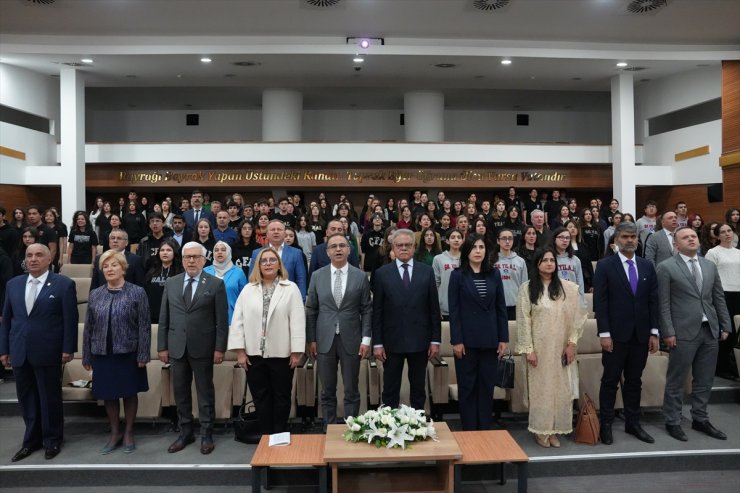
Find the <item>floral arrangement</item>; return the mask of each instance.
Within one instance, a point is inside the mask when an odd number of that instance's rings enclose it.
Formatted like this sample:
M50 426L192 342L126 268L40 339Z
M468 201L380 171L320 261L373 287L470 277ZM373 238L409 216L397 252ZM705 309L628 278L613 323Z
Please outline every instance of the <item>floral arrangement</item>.
M400 408L394 409L387 406L382 406L376 410L370 410L363 414L355 417L350 416L345 419L347 429L343 435L346 441L356 442L365 441L369 444L373 443L376 447L397 448L405 449L408 442L423 441L429 438L437 441L437 435L433 421L426 418L423 410L417 410L402 404Z

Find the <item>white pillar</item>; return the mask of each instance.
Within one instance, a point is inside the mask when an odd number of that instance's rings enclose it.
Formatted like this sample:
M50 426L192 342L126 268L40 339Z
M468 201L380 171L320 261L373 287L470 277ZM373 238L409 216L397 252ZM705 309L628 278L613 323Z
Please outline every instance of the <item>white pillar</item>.
M267 142L282 141L302 141L302 119L303 101L302 92L284 89L265 89L262 95L262 139Z
M632 74L623 73L611 78L611 107L613 186L614 195L620 202L620 211L625 212L631 212L635 217L639 217L636 202L635 128L634 121L634 91ZM608 203L609 197L604 201Z
M405 139L410 142L444 142L444 95L438 92L428 91L415 91L404 94L404 117Z
M60 180L62 201L60 214L68 225L73 213L77 210L85 210L85 92L84 74L72 68L61 68L60 76L60 144L62 175Z

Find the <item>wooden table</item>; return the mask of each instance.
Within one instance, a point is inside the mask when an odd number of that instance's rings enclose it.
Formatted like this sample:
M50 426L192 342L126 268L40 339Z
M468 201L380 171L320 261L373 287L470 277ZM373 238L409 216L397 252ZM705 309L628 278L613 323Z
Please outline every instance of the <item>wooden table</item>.
M518 472L518 493L526 493L527 489L528 465L528 457L507 430L491 430L489 431L465 431L452 433L462 452L462 458L455 463L455 492L461 492L462 465L506 463L516 463ZM502 480L505 476L501 470Z
M327 478L326 463L323 458L325 445L325 435L296 435L292 434L290 445L269 447L269 435L263 435L251 460L252 472L252 493L260 493L262 488L262 472L268 472L270 467L292 467L317 468L319 475L319 493L325 493L327 489Z
M328 425L324 453L324 459L331 469L333 493L346 492L360 493L367 492L399 492L452 493L454 485L454 461L462 457L462 453L447 424L442 422L434 424L438 434L438 441L428 440L421 442L413 442L410 448L398 449L378 448L371 444L346 442L342 437L347 425ZM423 462L434 462L436 473L429 473L430 465L424 471L417 467L387 467L395 463L420 463L419 466L424 466ZM340 464L359 464L367 463L365 467L340 469Z

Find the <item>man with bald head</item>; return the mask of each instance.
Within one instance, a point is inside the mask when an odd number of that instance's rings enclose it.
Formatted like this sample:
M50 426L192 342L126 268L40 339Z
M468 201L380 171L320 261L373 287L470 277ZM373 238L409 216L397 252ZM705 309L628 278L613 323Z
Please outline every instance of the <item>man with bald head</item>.
M49 267L53 258L49 248L41 244L32 244L26 249L25 262L28 273L15 277L8 282L0 333L0 363L4 366L12 365L16 380L16 390L26 428L21 449L10 460L16 462L24 459L40 448L45 448L45 459L52 459L59 453L62 445L64 424L61 389L62 363L70 362L77 348L77 333L78 315L75 283L67 277L50 272Z
M645 257L649 260L656 266L674 255L674 232L678 225L678 219L676 213L672 211L666 211L661 218L661 229L653 233L647 238L645 246Z

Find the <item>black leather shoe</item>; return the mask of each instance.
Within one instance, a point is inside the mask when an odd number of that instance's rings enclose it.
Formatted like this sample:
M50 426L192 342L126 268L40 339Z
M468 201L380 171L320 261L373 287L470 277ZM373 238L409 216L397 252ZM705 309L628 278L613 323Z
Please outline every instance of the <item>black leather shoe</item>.
M61 446L54 446L46 449L45 454L45 458L46 460L50 460L54 458L59 454L61 450Z
M179 436L176 441L171 444L168 449L168 453L175 453L180 451L184 449L188 445L194 442L195 438L191 435L192 436Z
M704 433L713 438L721 440L727 440L726 434L717 429L708 421L699 422L694 420L692 423L692 427L693 429Z
M207 455L214 451L215 446L213 441L212 436L208 435L201 438L201 445L200 450L201 454Z
M680 425L668 425L667 423L666 428L670 436L677 440L687 442L688 438L685 434Z
M23 447L12 457L11 462L17 462L22 460L26 458L31 455L34 451L39 450L40 447Z
M640 440L647 443L651 444L655 442L654 438L647 433L638 423L637 425L625 426L625 432L634 436Z
M600 438L602 443L606 445L610 445L613 443L612 424L606 425L601 425L600 432Z

